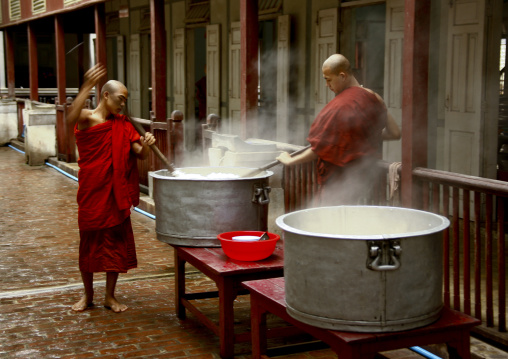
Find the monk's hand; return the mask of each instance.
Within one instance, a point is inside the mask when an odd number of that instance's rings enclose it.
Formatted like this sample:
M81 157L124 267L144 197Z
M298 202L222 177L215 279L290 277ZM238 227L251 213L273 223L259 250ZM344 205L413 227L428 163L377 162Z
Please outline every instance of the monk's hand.
M150 132L146 132L144 136L141 136L140 140L143 145L144 146L148 146L153 145L156 141L155 137Z
M106 75L107 71L106 67L100 63L98 63L87 71L84 76L84 81L85 79L84 85L85 87L92 88L98 83L100 79Z
M276 159L276 160L287 166L291 165L292 163L292 158L288 152L282 152Z

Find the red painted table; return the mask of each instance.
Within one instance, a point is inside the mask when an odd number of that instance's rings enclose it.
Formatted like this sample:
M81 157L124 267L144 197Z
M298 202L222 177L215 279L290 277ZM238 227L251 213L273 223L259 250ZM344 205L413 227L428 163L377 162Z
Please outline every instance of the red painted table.
M253 262L234 261L228 258L220 248L206 248L173 246L175 257L176 284L175 297L176 313L180 319L186 319L186 308L192 313L206 326L219 336L220 342L220 354L222 358L232 358L234 354L234 344L238 342L250 341L250 333L234 334L234 316L233 303L237 295L249 293L241 286L241 282L245 281L283 276L283 254L282 243L279 242L273 254L265 260ZM214 281L218 288L217 292L185 293L185 265L186 261ZM219 296L219 325L215 323L202 313L190 301L194 299L212 298Z
M266 349L266 313L270 312L329 345L333 351L339 355L340 359L373 359L377 352L438 343L446 343L450 354L450 358L470 359L470 331L472 327L480 324L479 320L453 310L445 308L440 319L431 325L411 330L391 333L357 333L336 331L318 328L301 322L291 317L286 311L284 284L284 277L264 280L258 280L242 283L250 291L251 307L252 351L252 359L265 357Z

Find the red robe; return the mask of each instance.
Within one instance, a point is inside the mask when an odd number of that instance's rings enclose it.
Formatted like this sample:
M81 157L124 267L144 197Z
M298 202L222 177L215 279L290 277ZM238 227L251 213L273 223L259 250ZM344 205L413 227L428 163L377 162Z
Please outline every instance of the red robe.
M355 201L355 197L367 191L367 182L371 182L374 176L364 171L375 168L375 161L379 158L382 141L381 133L386 124L387 112L385 107L374 94L360 87L355 86L346 89L329 102L320 112L311 126L307 140L318 157L317 169L318 183L324 188L334 185L333 192L337 195L333 199L329 197L330 193L325 196L330 198L329 204L349 204Z
M109 271L124 272L131 268L135 268L137 263L134 242L130 220L130 207L139 205L139 184L136 158L131 152L131 146L132 142L139 140L139 135L124 115L117 115L104 123L82 130L75 129L76 141L79 153L79 187L77 197L78 207L78 224L80 231L80 270L87 272Z

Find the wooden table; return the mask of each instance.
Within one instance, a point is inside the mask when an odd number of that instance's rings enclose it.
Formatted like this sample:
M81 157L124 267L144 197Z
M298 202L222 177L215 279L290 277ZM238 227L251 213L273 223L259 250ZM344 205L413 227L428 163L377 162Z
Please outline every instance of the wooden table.
M180 319L186 319L186 308L192 313L206 326L219 336L220 342L220 354L222 358L232 358L234 354L234 344L239 342L250 341L251 337L249 333L234 334L234 316L233 303L238 294L248 294L248 291L241 286L241 282L245 281L283 276L283 254L282 243L279 243L271 256L265 260L253 262L234 261L228 258L220 248L206 248L174 246L176 287L175 296L176 313ZM214 281L219 291L194 293L186 293L185 280L185 265L186 261ZM215 323L202 313L190 301L194 299L212 298L219 297L219 325Z
M264 280L258 280L242 283L250 292L251 306L252 358L257 359L262 357L267 358L266 354L266 313L270 312L329 345L333 351L339 355L340 359L373 359L377 352L430 344L447 343L450 358L470 359L470 331L472 327L480 324L481 321L445 307L439 320L431 325L411 330L391 333L357 333L336 331L318 328L301 322L291 317L286 311L284 284L284 277Z

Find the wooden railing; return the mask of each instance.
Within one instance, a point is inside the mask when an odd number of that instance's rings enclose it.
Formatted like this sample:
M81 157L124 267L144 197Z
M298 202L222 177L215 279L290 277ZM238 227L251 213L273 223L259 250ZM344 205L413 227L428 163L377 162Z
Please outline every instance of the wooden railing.
M286 213L310 207L314 207L314 202L318 189L316 174L316 162L315 161L306 164L291 166L285 166L284 168L282 185L284 190L284 208Z
M170 118L163 122L155 122L152 114L150 120L135 118L131 119L140 123L146 131L150 132L156 137L156 145L163 154L167 157L170 162L178 166L183 162L183 142L184 144L183 114L179 111L173 111ZM138 161L138 168L141 186L148 186L148 171L157 171L166 167L163 163L151 150L148 160Z
M69 103L60 104L56 103L56 117L57 115L56 124L57 150L58 160L70 163L78 161L77 160L76 143L73 126L66 121L67 112L69 107Z
M419 181L421 190L421 209L445 215L451 220L451 226L444 234L444 301L446 305L482 320L483 326L477 330L488 336L492 335L490 328L497 328L496 339L500 339L506 346L508 339L506 332L506 264L505 207L508 196L508 183L500 181L417 167L413 172L413 177Z
M505 209L508 199L508 183L500 181L423 168L415 168L413 175L419 186L419 202L413 207L443 215L450 219L451 225L444 233L444 304L482 320L483 324L474 331L507 346L508 338L506 331L506 262ZM312 206L317 189L315 169L314 163L284 168L285 211L288 212ZM398 202L398 198L390 198L388 170L390 164L380 160L379 164L386 172L379 184L376 199L372 204L387 205Z

